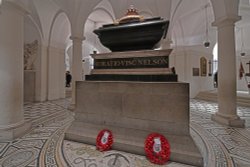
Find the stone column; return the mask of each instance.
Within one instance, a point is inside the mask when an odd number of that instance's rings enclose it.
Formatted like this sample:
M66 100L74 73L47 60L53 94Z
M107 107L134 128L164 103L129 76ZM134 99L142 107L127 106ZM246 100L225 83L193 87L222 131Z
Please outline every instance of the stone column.
M241 120L237 114L237 106L236 102L237 98L236 81L236 63L235 40L235 34L234 30L235 26L234 23L241 19L239 16L232 18L228 18L218 21L214 21L213 25L218 27L218 111L212 116L212 120L216 121L216 122L230 126L237 127L244 127L244 120Z
M0 24L0 141L8 140L12 140L17 137L21 135L30 128L29 124L25 123L24 119L23 106L23 77L24 73L23 58L23 47L24 43L23 39L24 29L24 11L19 7L14 4L6 2L1 3Z
M48 68L49 66L48 89L48 100L53 100L63 98L65 98L65 69L64 62L65 54L64 49L63 49L59 47L50 46L48 50L49 50L49 55L48 59L49 61Z
M46 100L47 99L48 81L48 75L47 77L48 71L48 54L47 56L48 50L48 46L45 45L41 43L42 44L38 47L41 49L41 53L39 54L42 54L37 57L39 59L38 61L39 63L37 67L37 71L38 70L36 75L38 79L36 81L36 101L40 101L41 102ZM64 82L65 80L65 74L64 76Z
M70 38L72 41L73 42L72 49L73 54L72 59L72 69L71 73L72 77L72 85L71 83L72 89L72 94L71 109L73 109L75 104L76 104L75 96L76 94L76 81L82 81L83 74L82 59L82 41L85 40L85 37L79 37L71 36Z

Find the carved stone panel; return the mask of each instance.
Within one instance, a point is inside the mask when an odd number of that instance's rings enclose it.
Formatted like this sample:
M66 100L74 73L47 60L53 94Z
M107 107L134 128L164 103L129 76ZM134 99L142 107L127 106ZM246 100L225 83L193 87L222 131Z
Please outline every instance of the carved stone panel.
M37 57L38 49L38 41L36 40L31 43L25 44L24 47L24 70L33 70L34 68L34 63Z

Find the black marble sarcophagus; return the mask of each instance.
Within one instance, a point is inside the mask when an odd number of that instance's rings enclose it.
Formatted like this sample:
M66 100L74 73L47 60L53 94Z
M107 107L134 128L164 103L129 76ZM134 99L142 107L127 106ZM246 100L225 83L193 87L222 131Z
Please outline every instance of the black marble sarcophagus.
M161 17L157 17L145 19L137 13L136 9L130 8L125 16L114 23L110 24L104 25L98 29L94 30L94 33L98 35L101 43L112 51L124 51L141 50L154 49L160 41L162 37L166 35L169 23L169 21L164 21Z

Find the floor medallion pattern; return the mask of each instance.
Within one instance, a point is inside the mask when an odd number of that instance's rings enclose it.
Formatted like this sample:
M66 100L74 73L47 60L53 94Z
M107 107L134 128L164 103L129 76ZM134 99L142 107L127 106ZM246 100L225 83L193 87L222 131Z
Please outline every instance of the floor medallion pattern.
M156 167L159 165L153 165L143 156L135 155L123 152L112 150L104 153L97 151L94 146L63 140L64 133L73 120L73 113L67 109L69 103L69 99L62 99L60 100L52 101L41 103L27 103L24 105L25 115L25 120L32 123L32 129L22 137L13 141L0 142L0 166L3 167ZM244 107L238 107L238 113L240 117L246 120L246 128L233 128L220 125L211 120L211 114L217 111L218 107L217 103L193 99L190 102L191 124L190 131L193 138L197 144L204 158L204 167L250 167L250 108ZM163 167L190 167L190 166L173 162L170 162Z

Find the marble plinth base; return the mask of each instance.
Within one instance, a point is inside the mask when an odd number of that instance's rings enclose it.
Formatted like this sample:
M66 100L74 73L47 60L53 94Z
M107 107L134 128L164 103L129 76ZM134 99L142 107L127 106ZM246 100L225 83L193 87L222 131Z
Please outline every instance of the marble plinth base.
M14 125L4 126L0 126L0 142L5 141L10 141L15 139L23 135L29 130L31 129L31 123L27 122L21 122L19 123Z
M113 149L124 151L137 154L145 155L144 150L144 143L146 138L150 133L155 132L163 134L169 141L171 148L171 155L170 160L187 164L199 166L203 166L203 160L201 155L190 135L189 128L189 86L187 83L171 82L167 83L157 82L112 82L83 81L77 82L76 93L76 99L75 120L72 125L65 134L66 139L95 145L96 137L100 130L106 128L112 130L114 137L114 142Z
M212 120L221 124L229 126L234 127L242 128L245 127L245 120L240 119L239 117L235 118L225 117L224 116L217 113L213 114L211 118Z

